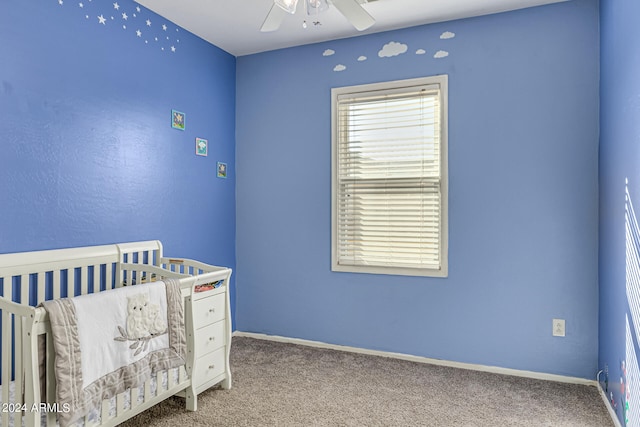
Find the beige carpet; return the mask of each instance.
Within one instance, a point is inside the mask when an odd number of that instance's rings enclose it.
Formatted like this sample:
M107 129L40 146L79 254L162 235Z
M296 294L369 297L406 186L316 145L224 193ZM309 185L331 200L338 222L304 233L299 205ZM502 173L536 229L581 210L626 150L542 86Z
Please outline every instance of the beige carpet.
M172 398L128 421L123 426L421 426L447 427L452 426L486 427L511 426L606 427L613 426L603 402L595 387L560 383L479 372L358 354L273 342L236 336L233 340L231 355L233 386L231 390L212 389L200 394L197 412L186 412L183 399Z

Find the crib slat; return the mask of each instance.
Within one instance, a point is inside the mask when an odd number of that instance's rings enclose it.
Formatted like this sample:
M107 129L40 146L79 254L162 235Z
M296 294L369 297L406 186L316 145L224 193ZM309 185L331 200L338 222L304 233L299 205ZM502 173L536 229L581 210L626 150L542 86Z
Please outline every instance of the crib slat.
M23 326L23 318L20 316L14 316L14 337L13 335L14 342L15 362L14 367L15 387L14 402L18 404L23 404L22 394L24 378L23 359ZM22 412L16 411L14 418L15 425L22 426Z
M88 276L87 272L88 268L86 266L82 266L80 269L80 295L84 295L88 294Z
M175 369L171 369L167 371L167 388L172 388L175 384L176 386L175 379Z
M146 386L146 382L139 387L138 388L138 397L139 401L135 404L138 405L145 403L147 400Z
M123 413L124 409L124 403L125 401L124 396L126 392L125 392L118 394L116 398L116 417L120 416Z
M11 312L4 310L0 310L2 313L2 337L1 335L2 348L5 349L0 356L1 366L1 372L3 385L2 390L2 402L9 402L9 395L11 379L11 332L11 323L12 317ZM12 301L13 299L13 277L3 277L3 295L7 300ZM2 425L9 425L9 415L8 411L2 411L1 417L2 421Z
M3 288L4 296L7 300L12 301L13 301L13 277L4 277L2 283L4 283Z
M187 380L187 375L186 370L183 365L179 369L179 382L181 383Z
M116 288L120 287L123 280L124 280L123 273L121 268L118 268L118 266L116 263L115 273L115 277L113 287ZM121 261L126 262L126 257L123 256L121 260ZM108 267L113 268L113 264L112 264Z
M14 369L14 397L13 402L17 404L22 404L23 376L22 334L22 323L23 319L19 316L14 316L13 333ZM30 275L24 274L20 276L20 300L21 304L26 305L30 304L29 297L31 284L30 283ZM22 413L18 411L14 413L14 425L22 426ZM4 348L13 348L11 347L3 347Z
M139 392L139 388L136 387L131 389L130 397L131 397L130 403L130 407L131 409L138 405Z
M38 304L45 300L45 291L46 273L39 273L37 276L37 287L36 304Z
M178 385L180 382L180 369L178 368L176 368L172 370L172 376L174 379L174 385Z
M67 297L71 297L75 296L75 270L76 269L72 268L67 270L67 281L66 285L67 293Z
M0 360L2 361L2 402L11 403L9 399L9 395L11 379L11 351L4 350L0 356ZM2 349L11 349L11 314L5 310L2 310ZM2 426L9 426L9 411L1 411ZM10 282L8 287L5 280L5 297L8 288L12 287Z
M4 287L3 291L4 291L3 295L7 300L12 301L13 301L13 278L11 277L5 277L4 280Z
M29 290L30 284L29 275L21 275L20 278L20 300L21 304L29 304Z
M56 400L56 384L53 376L51 373L55 372L55 360L53 342L53 335L50 333L45 334L46 340L45 360L46 368L46 382L45 386L46 400L47 403L54 403ZM51 411L46 413L47 426L56 426L56 417L55 412Z
M93 268L93 292L96 293L100 291L100 279L101 265L95 265Z
M15 390L13 398L13 403L22 403L23 368L22 367L22 317L13 315L13 327L9 321L9 325L13 331L13 345L10 343L8 347L3 346L3 349L9 349L13 347L14 357L14 382ZM22 304L29 304L29 274L23 274L20 278L20 300ZM22 414L16 411L13 418L15 425L22 425Z
M24 369L25 386L24 389L24 399L26 411L21 414L24 419L24 424L27 426L39 427L41 419L39 413L33 410L34 403L39 402L44 397L40 395L40 385L38 347L38 336L36 332L36 328L32 316L28 318L23 318L23 332L24 336L22 341L23 353L26 369ZM21 425L20 421L16 420L15 425Z
M52 411L49 411L45 414L47 426L55 426L57 421L56 414L56 413Z
M112 266L111 264L107 264L105 270L106 270L105 279L105 289L108 290L113 288L112 280L113 282Z
M151 381L146 381L144 384L144 400L145 402L151 399L152 398L151 387Z
M107 420L109 419L110 400L108 399L103 399L101 405L101 419L103 423Z
M61 270L56 270L51 274L53 274L52 287L52 298L55 299L59 299L61 296L61 288L60 284L61 280L60 278L61 274Z

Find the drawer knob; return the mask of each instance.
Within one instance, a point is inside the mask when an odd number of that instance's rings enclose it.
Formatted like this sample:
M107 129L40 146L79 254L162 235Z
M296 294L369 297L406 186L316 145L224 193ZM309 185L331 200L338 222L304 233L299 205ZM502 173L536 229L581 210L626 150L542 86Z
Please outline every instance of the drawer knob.
M215 309L214 308L210 308L209 311L210 313L214 313L215 311Z
M215 339L215 337L213 336L209 338L209 341L214 341Z
M211 370L215 369L214 368L214 365L212 364L211 366L210 364L208 368Z

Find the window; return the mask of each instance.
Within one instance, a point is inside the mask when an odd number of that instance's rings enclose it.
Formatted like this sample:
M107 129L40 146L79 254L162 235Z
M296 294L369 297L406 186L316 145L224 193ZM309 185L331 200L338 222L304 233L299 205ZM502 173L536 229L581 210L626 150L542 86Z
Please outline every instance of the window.
M446 277L448 265L447 188L447 75L332 89L332 270L336 271L423 276Z

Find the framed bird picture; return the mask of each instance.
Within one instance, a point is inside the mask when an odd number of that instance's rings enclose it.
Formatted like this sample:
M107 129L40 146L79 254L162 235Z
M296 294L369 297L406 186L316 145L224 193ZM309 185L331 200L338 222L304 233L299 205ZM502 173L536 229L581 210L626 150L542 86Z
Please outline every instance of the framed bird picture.
M185 114L176 110L172 110L172 128L181 130L185 130Z
M218 162L217 165L217 177L220 178L227 178L227 165L226 163Z
M196 155L201 156L207 156L208 154L208 141L205 139L200 138L196 138Z

